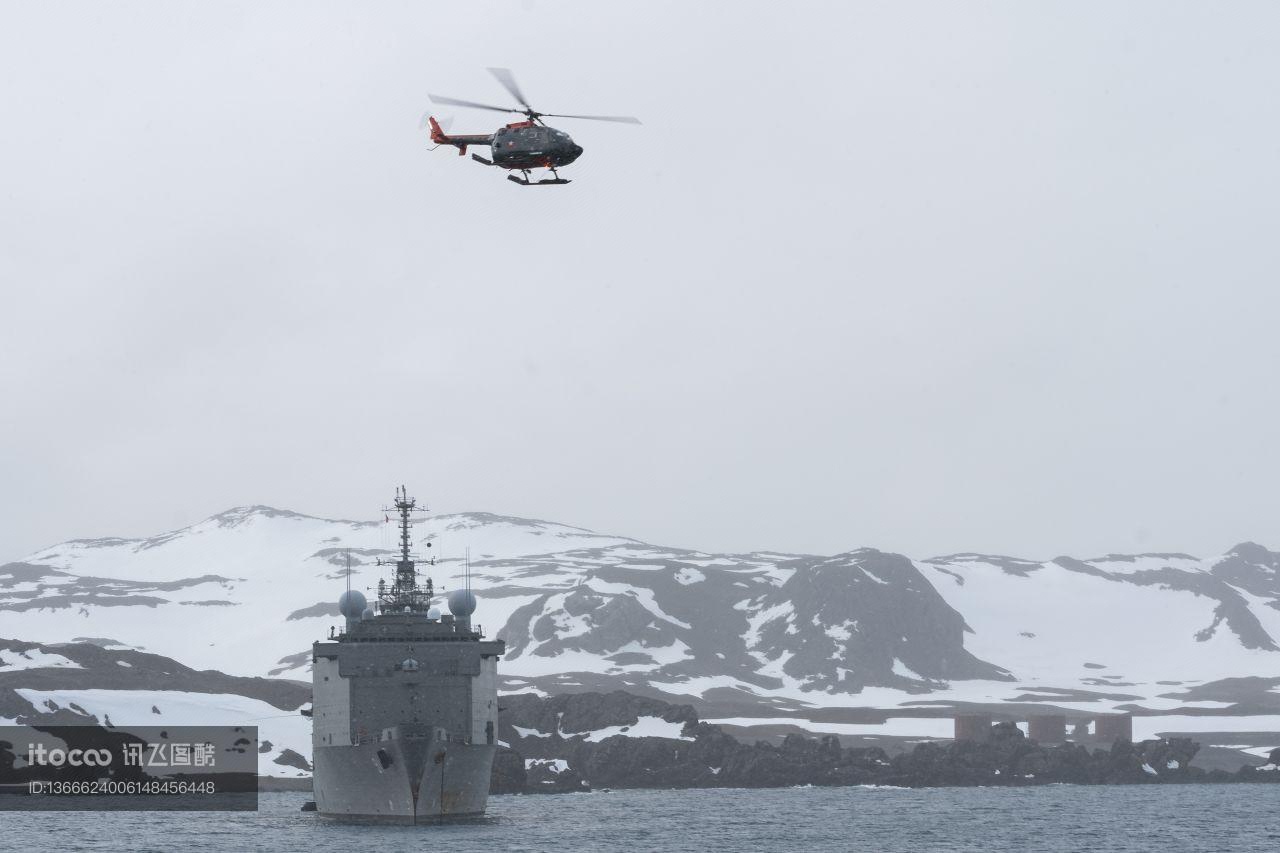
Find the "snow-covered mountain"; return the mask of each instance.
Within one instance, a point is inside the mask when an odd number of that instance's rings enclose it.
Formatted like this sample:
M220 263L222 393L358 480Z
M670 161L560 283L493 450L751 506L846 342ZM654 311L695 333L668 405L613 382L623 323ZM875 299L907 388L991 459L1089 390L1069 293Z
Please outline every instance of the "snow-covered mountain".
M257 726L260 775L283 777L310 776L311 724L298 710L310 701L310 684L280 679L234 677L213 671L194 671L178 662L159 655L114 647L102 641L43 645L0 639L0 725L12 722L73 725L91 722L103 725L194 725Z
M918 560L868 549L827 556L776 553L714 554L663 547L543 521L470 513L429 517L414 532L431 540L438 564L427 568L441 591L458 586L469 547L480 625L509 644L502 667L505 691L561 692L623 689L696 705L705 718L741 724L765 719L840 733L942 734L943 721L926 719L959 707L1060 708L1079 715L1125 708L1141 714L1137 731L1280 731L1280 555L1249 543L1207 560L1180 554L1111 555L1087 561L1064 557L1045 562L970 553ZM310 644L339 622L336 605L350 553L353 588L373 587L385 571L375 563L396 549L395 524L327 520L259 506L233 509L189 527L146 539L71 540L0 568L0 636L47 644L91 641L111 649L146 650L190 667L243 677L308 678Z

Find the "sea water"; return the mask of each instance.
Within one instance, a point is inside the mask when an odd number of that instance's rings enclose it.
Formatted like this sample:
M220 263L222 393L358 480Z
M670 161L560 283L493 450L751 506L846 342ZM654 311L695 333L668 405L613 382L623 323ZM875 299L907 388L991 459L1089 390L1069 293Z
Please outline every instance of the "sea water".
M467 823L420 827L342 824L299 809L310 795L298 793L262 793L257 813L4 813L0 847L6 851L149 851L200 850L245 853L252 851L447 851L451 853L507 853L511 851L764 851L768 853L968 851L1027 853L1034 851L1144 851L1204 853L1215 851L1280 851L1280 785L1051 786L1022 788L827 788L598 791L589 794L493 796L486 819Z

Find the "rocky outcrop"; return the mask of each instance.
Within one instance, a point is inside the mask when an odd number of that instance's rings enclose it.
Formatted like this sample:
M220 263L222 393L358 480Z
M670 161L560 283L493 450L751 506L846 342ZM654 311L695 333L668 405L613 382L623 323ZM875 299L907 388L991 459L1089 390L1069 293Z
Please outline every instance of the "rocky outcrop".
M309 773L313 769L311 764L307 759L297 752L291 749L286 748L274 759L274 763L279 765L291 767L305 771Z
M1280 609L1280 555L1256 543L1246 542L1235 546L1211 569L1213 575L1256 596L1270 599L1269 606Z
M1090 784L1132 784L1247 781L1280 782L1280 773L1246 767L1234 774L1191 766L1200 745L1186 738L1157 739L1134 744L1120 739L1108 749L1090 749L1078 744L1045 746L1027 738L1014 723L996 723L987 742L926 742L893 757L878 747L844 747L834 735L814 739L791 733L779 743L741 743L716 726L699 722L690 707L671 705L618 691L610 694L580 694L543 699L529 694L504 697L500 730L509 746L495 763L494 792L572 791L590 788L663 788L831 786L872 784L904 787L1041 785L1055 783ZM680 724L678 737L631 737L621 734L599 737L603 730L637 724L642 717ZM529 769L523 789L513 783L515 766ZM1280 748L1271 757L1272 766L1280 762Z
M534 793L569 793L590 791L590 786L579 772L562 759L534 759L526 761L527 779L525 792Z
M778 564L780 569L793 572L780 587L751 606L775 615L756 626L759 638L756 654L764 661L779 661L782 672L804 683L804 689L858 692L870 685L894 686L909 692L926 691L931 680L970 679L1010 680L1010 673L973 655L964 649L965 622L907 557L868 548L829 557L806 557Z
M521 739L520 729L550 734L559 739L571 739L575 736L614 726L636 725L641 717L656 717L668 722L697 723L698 717L693 708L687 705L678 705L621 691L608 693L587 693L565 694L545 698L530 694L507 695L500 698L499 732L502 740Z
M523 793L527 786L527 777L524 761L521 755L509 747L500 747L495 756L491 776L491 794Z

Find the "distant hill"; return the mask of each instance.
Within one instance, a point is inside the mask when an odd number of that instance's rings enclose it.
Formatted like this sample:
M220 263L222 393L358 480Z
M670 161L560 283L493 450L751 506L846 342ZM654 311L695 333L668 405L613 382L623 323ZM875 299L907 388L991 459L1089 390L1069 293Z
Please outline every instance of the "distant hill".
M1136 711L1138 736L1163 731L1280 732L1280 555L1248 542L1207 560L1177 553L1034 560L970 553L921 560L865 548L834 555L774 553L716 554L670 548L560 524L481 513L430 516L415 532L432 540L436 566L423 566L443 591L460 585L465 549L470 548L480 625L509 644L501 669L504 691L548 694L619 689L696 707L702 718L737 726L759 723L852 734L937 735L944 723L920 718L983 705L1020 714L1051 707L1079 716L1114 710ZM37 643L91 642L108 652L154 652L182 666L240 677L309 680L309 645L339 623L336 606L350 552L353 588L371 588L385 572L375 562L395 552L393 524L322 519L257 505L233 509L186 528L143 539L70 540L0 568L0 607L6 636ZM0 648L0 687L17 679L37 690L42 667ZM141 681L120 681L120 690L146 690ZM192 676L192 692L216 679Z

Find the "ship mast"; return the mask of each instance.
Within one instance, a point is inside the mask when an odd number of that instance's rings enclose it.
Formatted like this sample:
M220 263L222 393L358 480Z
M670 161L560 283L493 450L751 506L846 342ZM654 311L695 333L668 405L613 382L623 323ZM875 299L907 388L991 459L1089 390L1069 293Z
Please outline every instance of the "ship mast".
M388 589L383 581L378 585L378 597L382 612L424 612L428 610L434 593L431 579L427 577L422 585L418 584L416 564L418 559L411 549L411 527L418 519L411 518L411 513L416 511L416 499L408 497L405 487L401 485L397 490L394 508L399 516L400 536L400 553L396 565L395 581ZM383 510L389 513L392 508L388 507ZM385 561L379 560L379 565L385 565ZM426 547L432 547L429 541Z

